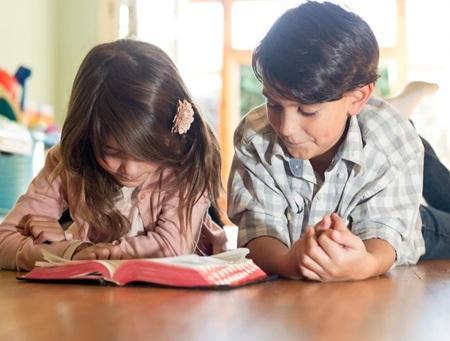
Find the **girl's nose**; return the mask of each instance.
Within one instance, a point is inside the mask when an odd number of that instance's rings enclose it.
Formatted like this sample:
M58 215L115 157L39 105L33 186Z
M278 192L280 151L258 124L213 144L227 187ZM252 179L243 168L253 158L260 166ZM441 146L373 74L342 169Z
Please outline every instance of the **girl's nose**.
M139 163L135 161L131 160L123 160L121 164L119 169L121 174L131 178L136 177L138 174L139 176Z

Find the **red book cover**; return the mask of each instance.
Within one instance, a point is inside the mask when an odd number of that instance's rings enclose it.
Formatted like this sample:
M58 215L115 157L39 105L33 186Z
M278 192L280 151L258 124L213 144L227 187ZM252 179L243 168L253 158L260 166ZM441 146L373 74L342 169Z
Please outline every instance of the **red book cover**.
M267 279L267 275L251 260L245 257L248 253L248 249L240 248L212 256L204 256L192 255L162 258L118 260L94 260L72 261L62 259L44 251L45 262L37 262L34 268L28 273L18 278L19 279L46 281L83 280L95 280L104 281L120 286L135 282L140 283L148 283L176 287L235 287Z

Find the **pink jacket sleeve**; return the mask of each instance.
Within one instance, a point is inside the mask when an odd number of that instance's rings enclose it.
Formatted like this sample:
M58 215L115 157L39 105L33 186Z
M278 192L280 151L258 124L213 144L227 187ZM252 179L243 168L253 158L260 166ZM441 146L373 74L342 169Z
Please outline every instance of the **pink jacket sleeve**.
M183 224L180 220L177 212L179 200L176 196L163 202L155 223L154 227L146 231L146 234L132 237L123 237L119 242L122 250L132 257L137 258L164 257L194 253L205 231L208 239L215 243L213 252L223 251L225 248L226 241L225 232L216 225L210 220L207 212L210 204L208 200L202 198L194 205L191 220L191 227L183 235L181 231ZM217 228L212 227L213 223Z
M15 206L8 214L0 225L0 268L14 270L27 270L31 269L37 260L42 260L41 248L45 248L56 255L62 256L67 247L74 242L72 241L55 242L50 244L34 244L32 238L23 236L17 229L23 217L28 214L49 216L58 219L66 205L63 192L60 178L57 178L50 184L48 179L49 175L56 165L58 161L56 155L58 151L56 147L49 151L44 168L40 172L33 180L29 186L27 192L20 197Z

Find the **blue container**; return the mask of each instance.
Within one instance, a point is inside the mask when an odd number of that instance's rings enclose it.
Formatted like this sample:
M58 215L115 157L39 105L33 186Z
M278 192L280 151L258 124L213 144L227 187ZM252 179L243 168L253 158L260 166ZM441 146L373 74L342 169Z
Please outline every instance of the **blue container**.
M24 193L26 190L33 177L33 155L25 155L0 153L0 216L6 214L15 204L20 195Z

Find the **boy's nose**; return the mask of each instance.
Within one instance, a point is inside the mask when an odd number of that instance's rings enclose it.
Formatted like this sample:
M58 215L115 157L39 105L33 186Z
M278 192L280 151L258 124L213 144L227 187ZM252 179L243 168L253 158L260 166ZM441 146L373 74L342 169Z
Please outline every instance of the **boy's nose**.
M289 137L293 135L298 128L298 124L299 124L295 118L295 116L290 113L284 112L281 116L279 128L279 134L283 136L284 137Z

